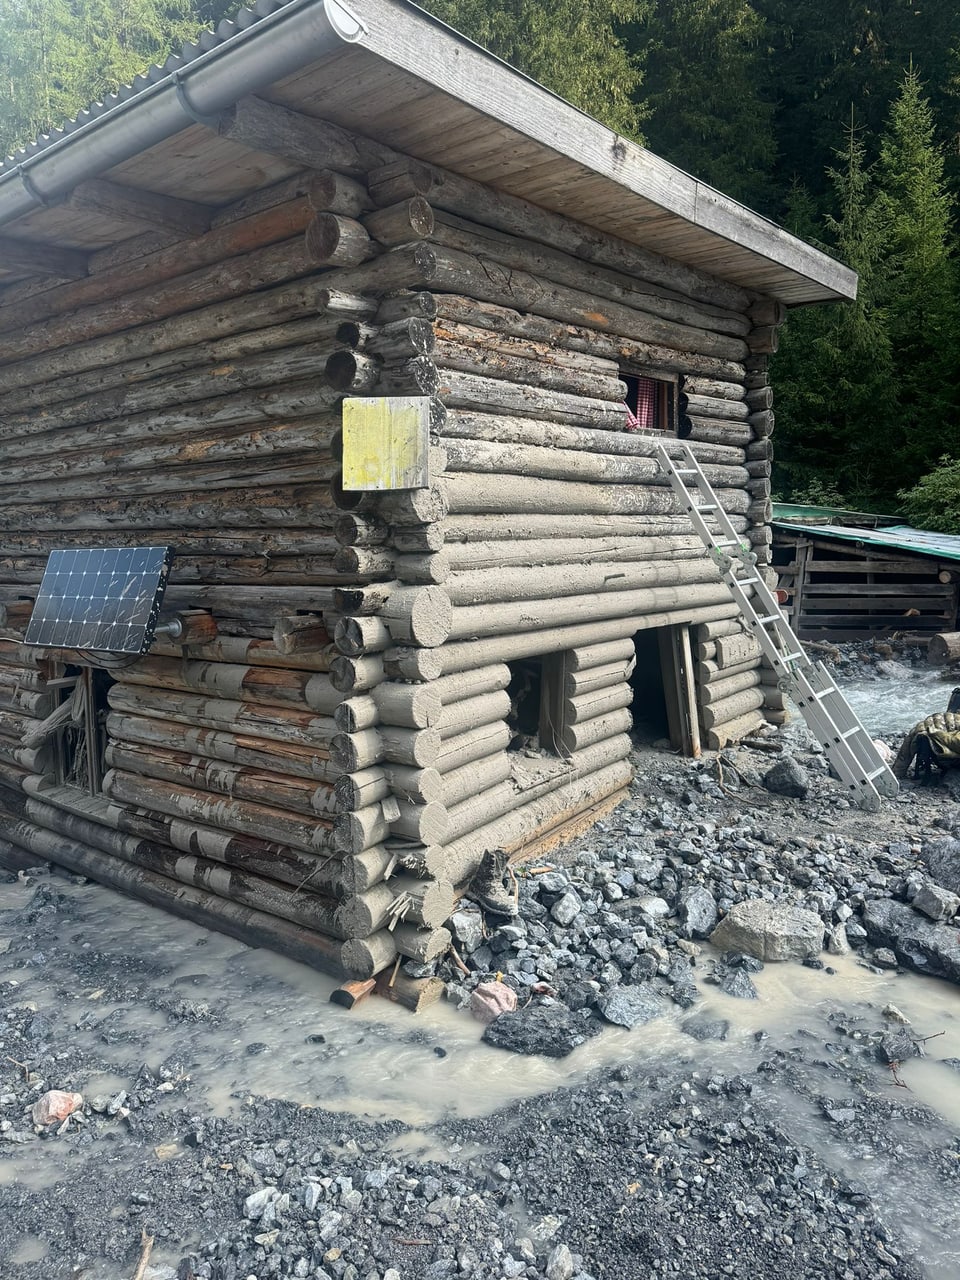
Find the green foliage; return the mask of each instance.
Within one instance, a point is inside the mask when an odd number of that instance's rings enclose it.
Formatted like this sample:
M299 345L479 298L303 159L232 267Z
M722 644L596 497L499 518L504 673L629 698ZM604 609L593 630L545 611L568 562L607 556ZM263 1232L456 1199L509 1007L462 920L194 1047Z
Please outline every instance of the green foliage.
M644 112L639 104L640 66L637 57L628 50L622 35L628 25L640 23L650 12L655 0L430 0L426 5L436 16L584 110L625 135L639 139Z
M846 495L854 506L868 505L886 490L888 460L883 451L861 447L865 423L869 423L871 442L895 433L900 414L893 370L893 355L880 295L883 279L883 243L872 207L871 171L866 166L864 140L851 120L845 151L837 154L839 165L829 171L836 214L827 217L825 229L834 251L858 272L860 281L857 301L847 306L799 310L790 317L773 367L777 391L777 481L794 498L816 481ZM809 207L804 203L803 216L809 219Z
M960 461L944 455L937 466L923 477L911 488L902 490L899 495L904 513L911 523L918 527L937 532L960 535Z
M738 199L761 208L770 204L770 176L777 150L773 127L776 95L772 79L765 21L747 0L662 0L634 35L645 65L644 98L650 113L647 129L651 147L688 171Z
M175 47L197 36L208 21L219 21L225 11L222 0L200 14L189 0L0 0L0 157L64 123L93 101L100 100L155 62L162 62Z

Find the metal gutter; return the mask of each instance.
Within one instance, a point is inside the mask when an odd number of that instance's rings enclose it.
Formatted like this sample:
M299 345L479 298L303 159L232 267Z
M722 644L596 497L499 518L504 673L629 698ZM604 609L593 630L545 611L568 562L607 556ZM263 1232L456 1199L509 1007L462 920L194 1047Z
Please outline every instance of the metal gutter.
M256 11L242 10L237 22L225 22L165 64L140 78L119 94L114 105L90 112L87 118L19 162L0 168L0 225L60 200L81 181L108 170L196 122L211 121L241 97L263 89L342 45L358 41L365 33L365 24L338 0L292 0L279 6L262 0Z

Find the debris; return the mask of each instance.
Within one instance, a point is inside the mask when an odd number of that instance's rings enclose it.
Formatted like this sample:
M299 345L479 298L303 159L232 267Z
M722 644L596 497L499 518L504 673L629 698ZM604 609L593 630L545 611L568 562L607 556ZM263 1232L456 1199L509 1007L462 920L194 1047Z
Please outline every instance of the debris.
M134 1271L133 1280L144 1280L145 1273L149 1262L154 1243L154 1237L147 1234L145 1229L141 1230L141 1254L135 1273Z
M31 1114L34 1124L39 1127L46 1127L52 1124L66 1121L70 1115L83 1105L83 1098L80 1093L51 1090L43 1094L33 1105Z

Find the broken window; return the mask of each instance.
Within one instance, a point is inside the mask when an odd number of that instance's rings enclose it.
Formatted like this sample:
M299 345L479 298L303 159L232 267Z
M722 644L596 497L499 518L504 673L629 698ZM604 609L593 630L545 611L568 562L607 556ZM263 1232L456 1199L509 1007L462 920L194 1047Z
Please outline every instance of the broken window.
M46 771L60 783L79 787L93 794L100 793L105 766L106 736L105 724L109 709L107 695L113 678L104 670L78 665L57 663L55 673L48 682L48 687L55 691L59 700L55 710L24 739L24 746L45 746L49 762Z

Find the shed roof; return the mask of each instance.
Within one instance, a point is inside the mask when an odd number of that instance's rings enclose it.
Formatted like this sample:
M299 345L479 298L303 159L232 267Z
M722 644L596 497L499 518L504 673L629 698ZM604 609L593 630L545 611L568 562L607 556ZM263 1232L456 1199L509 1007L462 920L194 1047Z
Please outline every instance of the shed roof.
M775 527L822 538L853 542L865 546L871 546L887 550L897 550L944 560L960 561L960 536L937 533L917 529L903 524L887 526L881 529L833 525L796 524L784 519L775 519L773 523Z
M610 130L405 0L261 0L239 14L49 136L42 137L0 167L0 227L12 239L62 248L95 249L136 234L138 228L97 215L67 217L56 205L80 182L98 176L156 194L176 196L212 206L222 205L297 171L279 157L249 151L206 126L240 97L254 94L388 143L407 155L438 165L749 289L792 305L855 297L857 280L853 271L778 226ZM6 279L25 274L7 263Z

